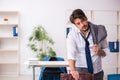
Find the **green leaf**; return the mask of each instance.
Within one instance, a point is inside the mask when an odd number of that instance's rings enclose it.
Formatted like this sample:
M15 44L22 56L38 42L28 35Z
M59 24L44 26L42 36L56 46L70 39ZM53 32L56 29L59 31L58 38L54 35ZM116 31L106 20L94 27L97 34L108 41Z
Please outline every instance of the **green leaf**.
M32 35L29 39L30 42L33 38Z
M29 38L28 48L29 46L30 48L30 49L36 53L36 57L40 60L44 59L42 58L48 55L45 55L48 53L45 52L47 52L49 53L47 54L51 56L56 56L56 53L55 52L51 47L54 43L53 39L51 38L43 27L39 25L35 26L32 32L32 34Z

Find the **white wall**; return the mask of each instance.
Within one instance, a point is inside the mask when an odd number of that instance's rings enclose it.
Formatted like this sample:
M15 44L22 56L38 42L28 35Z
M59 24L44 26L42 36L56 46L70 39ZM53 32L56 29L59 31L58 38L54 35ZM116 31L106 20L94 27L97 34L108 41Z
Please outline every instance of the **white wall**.
M20 34L20 60L21 66L20 68L21 72L19 73L24 74L28 74L32 73L31 70L32 69L27 69L23 63L25 61L33 57L33 53L32 52L27 46L28 41L28 37L29 37L34 26L39 24L43 26L47 31L52 38L54 39L55 43L54 48L57 53L57 56L60 56L65 58L66 60L66 50L65 33L65 11L69 9L82 8L80 9L89 10L120 10L120 4L119 6L120 0L0 0L0 11L19 11L20 15Z

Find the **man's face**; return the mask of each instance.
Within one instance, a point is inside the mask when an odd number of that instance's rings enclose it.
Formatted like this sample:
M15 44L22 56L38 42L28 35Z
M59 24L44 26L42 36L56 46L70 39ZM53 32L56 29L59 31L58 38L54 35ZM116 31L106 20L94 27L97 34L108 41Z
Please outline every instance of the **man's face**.
M75 26L80 29L81 32L85 32L88 31L88 24L87 19L84 19L76 18L74 21Z

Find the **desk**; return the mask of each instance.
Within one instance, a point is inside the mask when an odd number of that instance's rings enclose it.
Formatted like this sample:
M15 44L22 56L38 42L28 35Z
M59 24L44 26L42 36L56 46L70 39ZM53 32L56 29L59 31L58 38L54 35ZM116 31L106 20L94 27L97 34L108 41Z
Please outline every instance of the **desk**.
M32 60L25 62L26 65L31 66L32 66L33 72L33 80L35 80L35 67L44 67L42 66L47 67L68 67L69 66L68 61L41 61Z

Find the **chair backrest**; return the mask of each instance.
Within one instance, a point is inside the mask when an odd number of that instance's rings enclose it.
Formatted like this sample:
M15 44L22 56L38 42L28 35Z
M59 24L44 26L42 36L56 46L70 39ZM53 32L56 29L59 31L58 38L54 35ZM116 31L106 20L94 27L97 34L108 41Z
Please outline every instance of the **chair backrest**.
M62 73L61 69L59 68L61 67L46 67L44 71L46 74L47 72L50 73L50 72L53 73ZM56 57L51 57L49 61L58 61Z
M66 67L51 67L53 68L49 67L42 67L42 71L41 69L39 80L60 80L60 74L63 73L67 73L67 71ZM64 61L64 59L60 57L50 57L48 56L44 58L44 61Z
M120 74L110 74L107 76L107 80L120 80Z
M60 74L63 73L60 69L60 67L46 67L44 71L43 70L43 75L42 80L60 80ZM49 61L57 61L57 58L55 57L51 57Z

